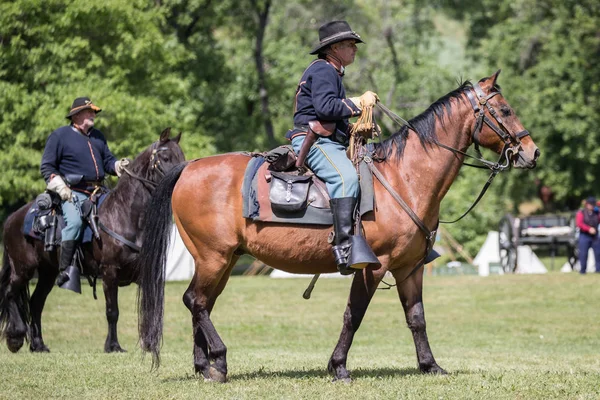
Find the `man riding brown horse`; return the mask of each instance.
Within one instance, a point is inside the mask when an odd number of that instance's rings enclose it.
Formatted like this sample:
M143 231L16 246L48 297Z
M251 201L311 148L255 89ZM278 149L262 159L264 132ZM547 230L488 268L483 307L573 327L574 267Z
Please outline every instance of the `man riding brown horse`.
M294 110L294 127L288 131L286 138L291 140L294 151L299 155L298 167L304 164L325 182L331 199L330 205L333 216L335 238L332 243L334 255L339 272L344 275L348 275L370 263L378 262L368 245L355 247L363 249L363 254L353 254L354 265L348 265L351 248L350 242L359 191L359 181L356 168L345 153L349 143L351 124L347 121L351 117L360 116L364 108L372 108L378 100L377 94L369 90L359 97L347 98L342 79L345 72L345 67L353 63L357 50L356 43L364 43L358 34L354 32L346 21L332 21L319 27L319 42L310 53L318 56L303 73L296 90ZM315 122L320 127L330 127L323 129L315 128Z

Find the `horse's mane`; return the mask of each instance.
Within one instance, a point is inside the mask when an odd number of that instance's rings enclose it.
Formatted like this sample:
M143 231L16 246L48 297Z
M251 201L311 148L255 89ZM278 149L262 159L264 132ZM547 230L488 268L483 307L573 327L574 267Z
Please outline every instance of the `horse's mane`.
M410 124L418 131L412 133L417 135L423 147L428 143L432 143L437 140L436 131L436 120L439 119L442 124L444 113L451 115L452 111L452 99L457 99L462 101L462 94L468 89L472 88L472 83L468 80L461 83L459 87L451 92L442 97L429 106L424 112L409 120ZM403 126L400 130L391 135L388 139L380 143L374 143L374 153L383 159L392 156L398 159L402 157L409 132L408 126Z

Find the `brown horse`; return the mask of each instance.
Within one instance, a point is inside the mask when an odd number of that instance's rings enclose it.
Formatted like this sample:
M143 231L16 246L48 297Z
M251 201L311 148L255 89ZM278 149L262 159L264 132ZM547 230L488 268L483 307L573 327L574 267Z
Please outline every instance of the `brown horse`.
M56 251L46 252L42 241L23 235L22 230L24 219L32 203L28 203L9 216L4 225L4 252L3 267L0 273L0 337L6 338L8 348L15 353L23 346L25 338L29 340L31 352L49 352L43 340L41 318L46 299L53 287L58 271L58 256ZM99 209L99 223L133 243L141 244L141 229L144 218L144 209L159 181L167 171L185 160L179 144L180 135L170 139L170 128L163 130L160 138L135 158L127 172L123 174L114 190L110 192ZM105 296L108 333L104 348L106 352L123 352L117 338L118 306L118 287L135 282L138 274L133 268L137 250L110 236L102 229L100 239L83 245L84 257L84 273L94 276L100 274ZM38 276L36 287L30 299L29 293L29 282L37 270Z
M336 265L326 238L332 228L256 222L243 218L240 190L249 157L242 154L225 154L197 160L176 168L162 181L151 203L143 235L144 245L138 260L141 269L139 314L140 339L143 350L152 352L154 360L158 363L163 321L165 258L172 212L182 238L195 261L195 274L182 299L192 315L195 371L209 380L224 382L227 375L226 348L210 318L216 300L226 286L233 267L241 254L247 253L274 268L289 272L314 274L336 272ZM473 85L467 82L434 103L423 113L409 122L416 132L404 128L374 148L374 153L385 160L374 166L431 232L436 229L441 201L456 177L464 158L463 153L475 140L478 145L506 155L514 167L534 168L540 152L495 83L499 72ZM428 373L446 373L434 360L427 338L422 297L423 269L413 270L423 259L427 243L426 237L386 188L376 179L374 188L377 202L376 210L363 220L364 234L381 263L379 268L368 267L354 275L339 340L327 367L335 378L347 381L350 377L346 364L348 352L375 290L386 272L393 274L409 328L412 332L420 371Z

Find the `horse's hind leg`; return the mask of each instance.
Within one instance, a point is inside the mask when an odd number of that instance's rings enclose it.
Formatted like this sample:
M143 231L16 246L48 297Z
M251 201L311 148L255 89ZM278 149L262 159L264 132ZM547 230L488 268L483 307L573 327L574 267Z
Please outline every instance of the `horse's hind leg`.
M428 342L422 297L423 270L422 268L403 281L404 277L399 274L393 274L397 282L400 282L397 287L398 292L405 314L406 319L408 326L412 333L416 349L418 365L420 370L425 373L433 373L446 374L446 371L437 365Z
M328 371L334 375L334 380L350 381L350 375L346 367L348 353L352 343L354 335L359 328L374 293L385 272L383 267L378 270L372 270L366 269L361 272L356 272L354 276L347 306L344 314L343 323L343 327L338 342L328 363Z
M209 379L210 362L208 360L208 344L204 335L200 329L197 329L198 325L198 322L193 313L193 307L195 300L193 288L194 286L194 281L193 279L183 296L183 302L192 315L193 337L194 341L193 350L194 364L195 372L203 375L205 379Z
M52 289L58 272L56 268L51 266L46 266L38 268L38 280L30 301L31 320L30 329L30 350L33 352L50 352L49 348L44 343L42 336L42 328L41 319L44 306L48 295Z
M205 308L207 316L202 308L197 313L197 299L195 293L195 289L198 285L196 273L183 297L183 302L190 311L192 315L192 319L194 342L193 355L194 353L194 367L196 373L200 373L208 380L225 381L227 371L225 363L224 371L219 371L216 367L216 359L218 355L216 351L210 351L208 341L202 328L206 323L200 318L209 318L217 298L223 291L229 278L232 268L240 257L234 255L229 262L228 267L213 291L211 296L207 299L207 303ZM211 368L211 358L215 363L215 367ZM224 358L226 350L223 344L224 349L223 358ZM213 325L212 330L216 333Z
M27 285L28 281L25 277L14 272L14 261L9 257L7 248L5 246L3 258L3 265L0 275L0 336L6 339L7 346L10 351L14 353L19 351L22 347L27 336L29 317L29 294Z

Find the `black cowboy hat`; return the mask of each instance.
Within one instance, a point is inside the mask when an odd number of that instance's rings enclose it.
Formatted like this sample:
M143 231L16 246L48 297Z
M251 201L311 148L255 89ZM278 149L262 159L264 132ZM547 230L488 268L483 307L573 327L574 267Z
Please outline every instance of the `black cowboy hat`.
M72 104L71 108L66 118L70 119L74 115L86 109L92 109L96 114L102 111L99 107L93 104L89 97L79 97L74 100Z
M318 54L320 50L332 44L347 40L354 40L358 43L364 43L360 36L352 30L346 21L332 21L322 25L319 29L319 42L309 54Z

